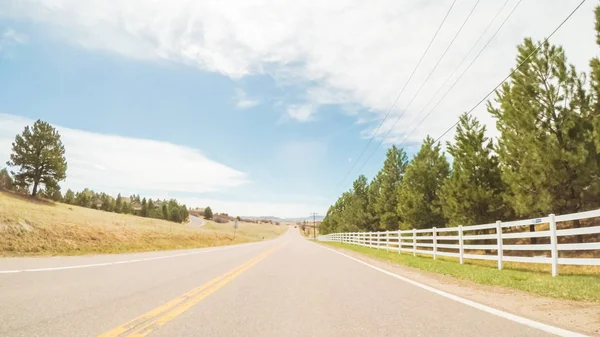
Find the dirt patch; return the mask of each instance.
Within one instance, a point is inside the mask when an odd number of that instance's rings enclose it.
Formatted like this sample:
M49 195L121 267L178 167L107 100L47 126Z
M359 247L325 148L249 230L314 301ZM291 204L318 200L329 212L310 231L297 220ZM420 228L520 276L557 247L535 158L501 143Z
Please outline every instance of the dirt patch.
M481 285L465 280L459 280L449 276L426 272L416 269L369 257L350 250L330 247L346 254L403 276L418 282L479 303L524 317L573 331L596 336L600 336L600 304L594 303L555 299L533 295L520 291L498 287Z

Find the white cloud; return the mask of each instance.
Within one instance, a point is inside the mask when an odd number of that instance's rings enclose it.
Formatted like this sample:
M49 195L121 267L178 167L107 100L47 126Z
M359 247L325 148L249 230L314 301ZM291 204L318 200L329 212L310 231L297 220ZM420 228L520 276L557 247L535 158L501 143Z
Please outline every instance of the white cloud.
M26 35L20 33L11 28L6 28L0 35L0 53L4 52L8 47L18 44L22 44L26 43L28 39Z
M311 120L316 112L315 106L312 104L305 104L303 105L292 105L287 108L287 114L290 118L300 122L306 122Z
M190 207L203 207L209 205L216 211L239 215L258 216L270 215L282 217L305 216L316 210L321 211L323 200L311 197L315 203L311 204L301 200L291 202L271 201L268 196L261 196L255 193L245 196L234 191L236 187L249 183L249 179L246 174L207 158L196 149L159 141L124 137L90 132L55 126L59 131L65 147L68 165L67 180L61 184L63 189L81 190L86 187L113 195L120 193L125 195L138 194L147 197L165 199L175 198ZM31 125L34 121L26 118L0 113L0 169L9 158L12 143L16 134L21 133L26 125ZM193 194L201 195L215 191L221 191L235 194L243 199L236 201L194 196L181 196ZM290 149L297 155L310 155L301 144L295 143ZM297 196L284 196L288 198L297 199ZM313 143L311 149L316 150Z
M136 0L107 2L103 0L27 0L19 2L0 0L0 17L34 21L45 25L60 38L87 48L105 50L140 59L160 59L192 65L208 71L218 72L235 79L252 74L272 75L282 85L306 89L305 102L298 102L286 112L298 121L310 120L318 110L319 104L339 104L345 106L364 108L369 112L355 115L358 121L382 118L402 87L450 4L450 0L440 1L380 0L373 1L351 0L322 1L266 0L235 0L213 1L182 0L156 1ZM472 106L504 77L515 62L516 44L528 35L541 40L555 27L575 5L575 0L524 1L470 71L423 125L409 137L408 141L418 141L428 134L437 135L456 120L457 116ZM504 2L500 1L482 1L429 82L387 137L388 142L403 140L421 118L419 112L445 78L451 72ZM563 44L571 61L582 70L586 69L589 58L598 53L593 28L593 2L587 2L561 30L551 42ZM438 38L386 123L377 134L382 137L402 112L474 4L475 0L457 2ZM511 0L483 40L487 39L518 0ZM481 106L474 113L493 128L492 119ZM367 126L365 136L374 131Z
M66 154L68 165L67 178L62 187L80 190L86 187L111 194L124 193L135 193L155 195L167 195L179 192L198 193L227 189L249 183L247 174L211 160L195 149L165 142L94 133L57 126L66 149ZM34 121L24 118L0 113L0 156L5 162L9 157L11 144L16 134L21 133L25 125L31 125Z
M15 43L22 44L27 42L27 36L23 34L19 33L13 29L9 28L6 28L2 35L2 42L11 43Z
M239 109L245 109L253 107L259 104L261 102L260 101L256 99L252 99L248 98L247 94L243 89L239 88L238 87L235 91L235 93L236 93L234 98L236 102L236 107Z

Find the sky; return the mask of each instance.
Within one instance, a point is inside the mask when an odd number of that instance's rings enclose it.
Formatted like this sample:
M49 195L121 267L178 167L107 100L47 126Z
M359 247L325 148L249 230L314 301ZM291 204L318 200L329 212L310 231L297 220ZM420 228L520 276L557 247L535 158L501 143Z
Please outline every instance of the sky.
M112 194L136 194L156 198L176 198L190 207L211 206L215 211L238 215L300 217L316 212L322 215L360 173L372 178L383 164L386 149L394 143L413 155L426 135L436 138L485 96L515 67L516 47L526 36L540 41L551 33L580 0L478 0L438 1L376 0L299 1L235 0L206 1L196 0L110 0L0 0L0 167L8 160L15 135L39 118L58 127L67 151L68 171L61 188L79 190L87 188ZM581 71L588 72L589 59L598 54L594 30L593 1L587 1L549 42L564 46L568 60ZM487 125L491 137L497 135L493 120L482 103L472 114ZM448 17L425 55L428 45L449 9ZM441 142L453 139L451 130Z

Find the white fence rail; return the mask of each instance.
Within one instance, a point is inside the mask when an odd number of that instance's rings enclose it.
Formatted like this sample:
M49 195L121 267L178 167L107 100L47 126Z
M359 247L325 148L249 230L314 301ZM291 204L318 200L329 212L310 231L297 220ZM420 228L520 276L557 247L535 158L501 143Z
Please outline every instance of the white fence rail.
M600 258L559 257L559 251L579 251L600 250L600 242L572 243L559 243L559 237L595 234L600 234L600 226L562 229L557 229L557 223L576 220L595 218L600 217L600 209L591 211L556 216L552 213L548 217L507 222L498 221L494 223L473 226L441 228L404 230L379 232L357 232L335 233L319 236L317 240L324 241L346 243L390 251L431 255L435 260L439 256L458 257L461 264L467 259L494 260L498 262L498 269L502 270L504 261L511 262L539 263L552 264L552 275L557 277L559 265L589 265L600 266ZM504 240L524 238L550 238L549 243L537 244L504 244ZM509 233L512 228L548 223L548 230L533 232L519 232ZM516 255L504 256L505 251L539 251L538 256L520 256ZM472 253L477 250L496 251L494 255ZM484 244L475 244L471 241L488 241ZM483 231L495 233L491 234L480 233Z

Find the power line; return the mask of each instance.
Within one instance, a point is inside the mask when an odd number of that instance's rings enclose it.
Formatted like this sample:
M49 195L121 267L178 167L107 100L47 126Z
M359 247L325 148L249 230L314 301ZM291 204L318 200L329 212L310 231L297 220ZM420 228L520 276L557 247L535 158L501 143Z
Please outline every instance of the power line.
M464 27L472 15L480 1L478 0L473 7L463 22L459 29L455 32L454 36L432 69L415 94L391 127L383 137L377 146L363 163L359 170L360 171L369 161L383 143L387 137L394 128L400 119L406 112L414 100L420 92L443 59L462 31Z
M429 99L422 109L409 124L410 127L416 119L416 116L420 115L433 101L438 95L448 82L454 75L458 69L460 69L463 64L471 53L479 43L496 20L499 16L510 0L506 0L500 8L496 13L492 20L491 20L472 46L462 59L454 69L446 78L444 81L438 88L430 100ZM500 26L501 28L504 24L512 14L521 1L519 1Z
M478 0L473 7L468 15L463 22L461 26L457 31L452 39L442 54L439 58L437 62L431 70L417 91L413 96L406 107L404 108L402 113L398 117L394 123L384 136L378 145L374 152L381 146L383 142L394 128L400 119L411 105L422 89L428 81L439 65L459 35L479 3L481 1Z
M352 166L344 176L340 183L340 187L354 168L359 160L360 160L378 132L393 109L409 83L412 79L416 71L419 67L429 50L441 29L449 15L455 4L457 0L454 0L449 8L446 13L443 19L439 25L435 33L429 43L427 47L421 56L417 64L412 71L409 77L402 88L384 117L367 143L361 152L358 158L354 162Z
M493 89L486 95L473 107L465 114L470 115L473 111L476 108L484 101L493 93L504 83L526 62L535 54L536 54L543 45L566 23L585 2L587 0L582 0L570 13L551 33L543 42L539 44L537 48L533 51L513 70ZM435 140L437 142L451 130L460 122L457 121L443 133Z
M518 7L521 4L522 0L519 0L515 5L511 11L492 35L486 43L478 53L462 72L459 76L432 108L428 112L422 120L412 129L410 133L406 135L400 143L399 147L400 146L404 145L408 139L418 128L431 114L457 84L476 61L502 28ZM425 107L418 113L410 124L412 125L418 115L419 116L426 109L429 104L433 99L427 103ZM438 88L441 89L442 87Z

